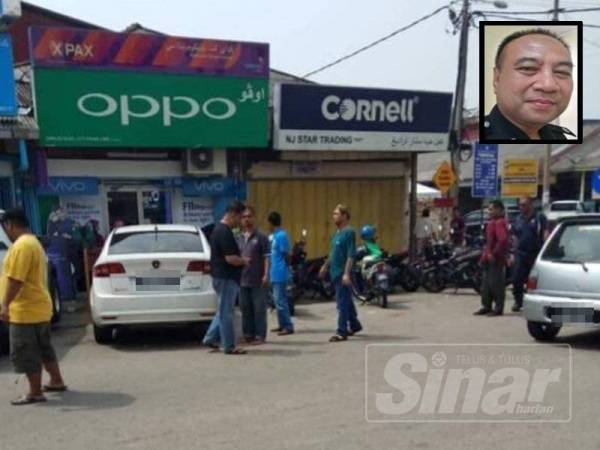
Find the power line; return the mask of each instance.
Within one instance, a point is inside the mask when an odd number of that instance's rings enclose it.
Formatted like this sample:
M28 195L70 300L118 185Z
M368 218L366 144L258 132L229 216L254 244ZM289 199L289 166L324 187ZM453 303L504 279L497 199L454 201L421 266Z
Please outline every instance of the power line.
M341 63L388 40L404 31L405 31L426 20L449 8L450 7L446 5L435 10L431 13L401 28L396 30L381 38L368 44L349 54L339 58L332 62L308 73L302 76L303 78L307 78Z
M543 15L550 14L555 10L551 9L546 11L526 11L528 12L523 11L507 12L504 14L517 15L530 15L528 14L537 15ZM583 12L600 11L600 7L596 7L594 8L568 9L559 8L559 13ZM494 10L485 10L481 11L477 11L485 14L488 13L494 13Z

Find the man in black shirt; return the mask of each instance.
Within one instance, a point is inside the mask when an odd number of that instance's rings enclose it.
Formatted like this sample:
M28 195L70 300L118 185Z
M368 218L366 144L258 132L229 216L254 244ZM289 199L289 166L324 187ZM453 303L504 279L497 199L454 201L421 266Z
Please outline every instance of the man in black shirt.
M220 341L226 354L244 354L245 350L236 347L235 343L234 320L235 303L240 291L240 282L242 267L249 265L249 259L241 257L238 245L231 229L240 227L241 216L245 208L243 203L236 201L229 205L223 218L220 223L216 224L211 234L210 242L211 248L211 270L213 281L213 286L218 296L218 310L203 340L204 345L210 347L214 350L218 350Z
M535 140L567 140L566 134L574 136L572 132L567 129L550 123L562 114L567 108L574 88L573 77L573 65L569 47L561 37L549 30L537 28L513 33L502 41L496 53L493 82L497 103L485 120L483 126L483 136L485 141L502 140L528 141Z

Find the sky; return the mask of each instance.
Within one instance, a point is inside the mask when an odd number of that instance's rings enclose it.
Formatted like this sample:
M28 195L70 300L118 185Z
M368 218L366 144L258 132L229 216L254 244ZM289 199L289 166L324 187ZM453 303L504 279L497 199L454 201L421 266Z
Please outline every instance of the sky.
M266 42L270 44L272 68L302 76L430 13L441 6L448 5L452 0L216 0L71 0L29 0L31 3L120 32L134 22L168 34L191 37ZM318 83L338 85L452 92L455 88L458 56L458 34L453 34L448 12L444 11L430 19L353 58L309 78ZM600 119L600 11L561 14L561 20L582 20L599 28L584 28L583 59L583 110L585 119ZM478 28L471 27L469 35L469 50L465 108L477 108L479 87ZM554 0L505 0L509 9L496 9L490 0L472 0L472 10L494 10L501 14L510 11L546 11L553 7ZM567 9L600 7L600 0L560 0L560 7ZM548 15L531 15L538 20L551 20Z

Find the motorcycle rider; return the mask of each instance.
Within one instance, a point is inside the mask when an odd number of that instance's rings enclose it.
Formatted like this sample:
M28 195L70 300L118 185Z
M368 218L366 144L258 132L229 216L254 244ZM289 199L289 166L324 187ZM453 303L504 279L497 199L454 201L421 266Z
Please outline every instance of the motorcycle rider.
M368 257L368 261L374 261L379 260L383 256L383 252L377 243L375 237L376 233L376 229L374 226L367 224L362 227L360 236L364 243L368 253L366 257L362 260L366 262Z

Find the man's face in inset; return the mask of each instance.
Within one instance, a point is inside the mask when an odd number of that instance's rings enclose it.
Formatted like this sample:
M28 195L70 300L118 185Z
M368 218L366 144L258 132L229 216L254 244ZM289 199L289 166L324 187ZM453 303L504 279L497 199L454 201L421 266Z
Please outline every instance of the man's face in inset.
M565 111L569 103L573 89L572 71L573 67L569 50L559 41L549 36L538 34L531 34L516 39L507 44L500 55L498 66L494 68L494 88L499 109L505 117L525 131L530 130L537 130L552 121Z

